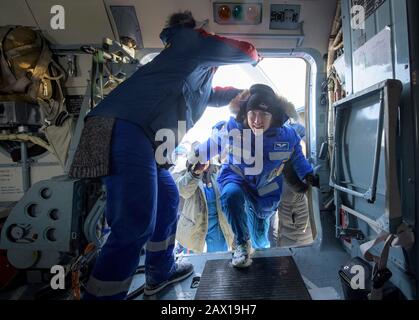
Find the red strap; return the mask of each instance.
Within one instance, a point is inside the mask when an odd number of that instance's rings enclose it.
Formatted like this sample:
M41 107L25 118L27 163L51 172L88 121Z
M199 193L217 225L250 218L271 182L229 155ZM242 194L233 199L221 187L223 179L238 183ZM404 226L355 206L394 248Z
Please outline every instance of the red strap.
M255 47L250 43L244 41L240 41L233 39L211 34L207 32L203 29L199 29L197 30L202 36L209 37L213 37L218 40L223 42L233 47L235 47L242 51L253 59L253 60L257 61L259 60L259 56Z
M230 86L226 87L222 87L218 86L213 88L215 92L216 91L227 91L233 89L233 90L237 90L237 88Z

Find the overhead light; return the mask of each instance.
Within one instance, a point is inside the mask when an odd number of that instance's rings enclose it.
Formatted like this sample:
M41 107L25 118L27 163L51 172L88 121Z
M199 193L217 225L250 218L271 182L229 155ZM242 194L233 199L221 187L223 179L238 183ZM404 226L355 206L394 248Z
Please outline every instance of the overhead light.
M214 2L213 4L214 20L216 23L224 25L254 25L262 23L262 3L244 3L239 2L235 3L218 2Z
M240 5L236 5L235 7L234 5L233 12L233 18L237 20L241 20L243 17L243 7Z
M221 20L225 21L230 20L231 16L231 11L230 7L226 5L223 5L218 8L218 16Z

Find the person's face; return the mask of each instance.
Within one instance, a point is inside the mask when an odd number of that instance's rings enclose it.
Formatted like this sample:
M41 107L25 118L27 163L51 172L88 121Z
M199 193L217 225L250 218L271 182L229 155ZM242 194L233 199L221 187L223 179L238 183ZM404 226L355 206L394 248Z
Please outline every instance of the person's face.
M272 115L271 113L259 110L250 110L247 114L247 119L248 125L255 135L257 135L266 131L270 128L272 121Z

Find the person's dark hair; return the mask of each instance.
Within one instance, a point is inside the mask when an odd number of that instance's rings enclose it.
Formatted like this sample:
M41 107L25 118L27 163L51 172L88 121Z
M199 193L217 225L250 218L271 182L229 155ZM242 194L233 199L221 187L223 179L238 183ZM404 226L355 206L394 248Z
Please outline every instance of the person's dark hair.
M191 11L183 11L185 12L181 12L175 13L169 16L166 23L166 27L181 27L192 28L192 29L196 27L196 22L192 15Z

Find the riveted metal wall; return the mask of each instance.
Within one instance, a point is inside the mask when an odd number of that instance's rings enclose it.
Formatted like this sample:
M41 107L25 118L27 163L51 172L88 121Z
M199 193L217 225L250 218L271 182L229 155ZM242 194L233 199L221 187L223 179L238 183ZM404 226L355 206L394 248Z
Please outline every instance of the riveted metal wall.
M378 35L383 33L384 29L389 28L391 36L390 44L391 60L389 64L391 78L400 80L403 85L403 93L400 108L400 130L398 140L399 177L403 220L411 226L415 226L416 219L415 188L415 162L413 150L415 145L414 134L414 108L411 98L411 70L409 48L407 0L395 0L375 1L377 7L374 12L370 12L365 22L365 29L355 29L351 23L353 18L351 11L353 0L342 0L342 11L346 70L345 74L347 95L355 94L361 90L364 78L356 75L354 71L357 67L354 59L358 49L362 48ZM412 298L416 296L415 289L416 285L414 281L406 275L412 267L413 255L405 254L402 250L394 249L389 260L389 265L394 274L392 281L400 287L406 296ZM358 227L367 237L371 238L376 235L370 227L365 223L357 221ZM371 172L366 172L366 167L361 165L353 165L351 170L360 176L365 175L370 177ZM385 202L379 201L374 204L373 212L384 212ZM365 212L365 204L354 200L353 209ZM352 254L359 255L359 244L355 239ZM348 152L359 152L359 150L349 150ZM365 73L365 77L371 76Z
M407 7L408 13L409 29L410 51L411 73L412 85L411 83L412 99L412 104L415 132L414 136L415 138L415 143L412 151L414 150L416 162L419 157L419 83L418 79L419 71L419 22L418 18L419 14L419 2L416 0L408 0ZM419 199L419 170L416 170L416 176L415 181L416 189L415 194L416 206L415 208L416 218L419 218L419 207L416 200ZM419 247L417 241L414 250L416 254L412 259L416 274L417 275L419 274ZM419 224L416 222L415 234L419 235ZM419 288L419 278L417 277L416 282L416 288Z

